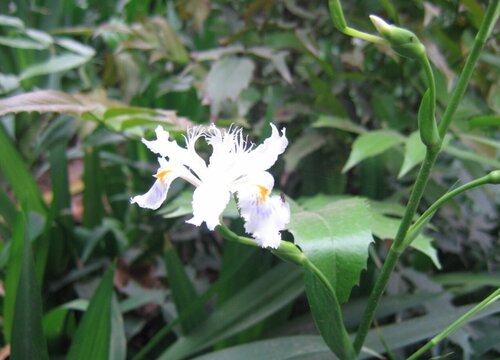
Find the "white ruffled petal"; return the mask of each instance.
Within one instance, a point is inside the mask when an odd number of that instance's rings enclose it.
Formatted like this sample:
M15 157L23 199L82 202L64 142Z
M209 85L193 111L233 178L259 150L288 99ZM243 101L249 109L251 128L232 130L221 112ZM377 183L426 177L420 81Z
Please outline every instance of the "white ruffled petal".
M241 215L245 221L245 231L253 236L258 243L262 247L278 248L281 241L281 236L280 231L285 229L290 220L290 212L288 203L282 200L280 196L273 196L269 197L263 202L258 199L258 194L256 199L240 199L238 203Z
M286 137L286 130L283 128L281 137L278 130L274 124L270 124L272 129L272 133L270 137L266 139L263 143L253 150L249 152L245 159L247 162L247 168L250 168L254 171L263 171L269 169L277 160L278 156L284 152L288 144L288 141Z
M193 208L193 217L186 222L198 226L205 222L209 230L213 230L219 223L219 218L230 200L230 193L227 188L218 184L202 184L196 188L193 194L192 206Z
M281 240L280 231L285 229L290 220L290 212L288 203L282 200L280 196L269 196L274 184L274 178L267 172L262 172L245 176L245 182L240 183L237 190L238 198L238 205L241 215L245 221L245 229L247 233L252 234L261 247L278 248Z
M140 195L134 197L130 199L131 204L137 203L140 207L154 210L158 209L161 205L166 199L170 183L167 183L160 180L157 180L146 194Z
M196 140L204 134L200 127L189 130L186 139L187 148L184 148L178 145L176 141L172 140L169 140L169 133L159 126L155 129L157 140L150 140L142 139L142 141L152 152L160 155L161 157L168 158L173 167L191 169L197 176L199 178L203 177L207 167L205 161L196 153L195 148ZM199 180L193 180L194 176L189 170L185 172L181 172L180 176L184 178L188 181L194 183Z

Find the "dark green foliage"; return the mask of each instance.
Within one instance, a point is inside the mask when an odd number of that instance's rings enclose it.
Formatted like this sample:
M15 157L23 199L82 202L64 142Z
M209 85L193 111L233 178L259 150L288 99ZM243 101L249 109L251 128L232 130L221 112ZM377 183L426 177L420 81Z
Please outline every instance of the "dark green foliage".
M425 73L418 62L397 56L388 46L353 40L344 33L349 26L376 35L368 16L372 13L414 33L425 46L436 80L436 117L438 125L483 18L487 1L472 0L456 2L358 1L222 1L218 0L83 2L44 0L0 3L0 276L4 290L0 347L11 346L12 358L47 358L46 337L50 358L91 359L218 358L284 358L329 356L329 349L342 354L341 324L331 325L329 292L310 271L295 265L284 264L268 250L223 241L219 235L184 223L191 213L192 186L174 180L163 209L152 211L129 205L129 199L151 187L158 160L139 140L153 137L155 127L161 124L180 145L187 128L195 125L242 126L251 141L259 145L269 134L271 122L286 130L289 146L272 169L276 191L286 193L292 208L292 222L283 237L295 242L335 289L348 330L355 331L371 288L399 227L409 193L425 153L425 145L436 140ZM402 256L376 316L378 327L370 331L365 346L382 354L390 349L403 358L499 286L499 187L485 186L448 201ZM418 212L422 212L451 188L500 168L500 93L498 89L498 34L496 29L481 54L470 85L456 111ZM498 307L492 306L438 348L438 353L475 358L498 358ZM234 203L223 216L233 231L245 235ZM207 159L212 149L198 142L198 151ZM316 334L326 336L328 348ZM395 50L407 55L407 48Z

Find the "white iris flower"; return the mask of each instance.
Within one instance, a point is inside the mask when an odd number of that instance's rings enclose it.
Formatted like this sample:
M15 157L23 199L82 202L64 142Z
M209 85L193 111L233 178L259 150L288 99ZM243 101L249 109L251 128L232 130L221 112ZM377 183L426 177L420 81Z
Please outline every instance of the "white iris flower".
M130 203L135 203L144 208L157 209L165 200L172 181L179 177L196 186L192 199L193 217L186 222L199 226L204 222L211 231L219 224L219 219L233 193L237 196L240 212L245 222L245 230L254 236L255 240L263 247L278 248L281 240L280 230L284 230L290 219L289 204L278 196L270 196L275 181L267 170L275 163L279 155L283 153L288 144L284 129L281 134L272 123L272 135L256 148L243 135L241 129L235 127L225 130L218 129L213 125L204 130L200 127L190 129L186 137L186 148L181 147L174 141L169 141L169 134L160 125L156 130L157 140L149 141L143 139L143 143L153 152L159 155L159 167L155 175L156 181L146 194L133 197ZM195 143L202 136L212 148L212 153L207 164L195 151Z

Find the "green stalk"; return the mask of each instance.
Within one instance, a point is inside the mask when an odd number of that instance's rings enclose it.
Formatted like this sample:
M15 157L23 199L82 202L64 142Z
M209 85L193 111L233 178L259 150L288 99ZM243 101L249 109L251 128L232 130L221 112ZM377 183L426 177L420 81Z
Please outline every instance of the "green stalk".
M330 17L335 27L346 35L362 39L369 42L376 43L387 43L387 41L381 37L360 31L350 27L347 24L343 12L342 7L339 0L329 0L329 7Z
M378 36L363 32L350 27L346 27L342 32L347 35L353 37L357 38L373 43L381 44L382 43L386 43L388 42L384 39Z
M373 290L369 297L367 306L363 315L354 343L354 350L359 354L369 329L374 318L376 309L401 253L406 249L407 245L404 240L407 236L407 234L431 172L432 168L437 157L445 134L449 125L451 118L464 94L472 73L472 71L483 46L500 14L500 1L491 1L474 42L473 48L467 59L457 85L454 90L448 107L439 126L439 141L438 146L428 146L426 149L426 155L424 161L421 166L397 234L391 247L388 255L374 286ZM424 68L426 71L429 89L435 92L435 89L431 89L433 85L433 80L430 76L432 69L424 64Z
M415 360L417 359L434 346L444 339L450 334L462 325L467 322L478 313L482 310L496 301L500 299L500 288L496 290L489 296L455 321L449 326L444 330L433 338L427 343L408 358L408 360Z
M423 227L440 207L445 203L454 197L468 190L487 184L499 184L500 170L496 170L483 177L473 180L443 195L426 210L409 229L404 244L404 248L408 247L421 231Z
M405 238L412 221L428 180L431 171L439 151L428 151L420 169L413 189L411 193L407 206L398 231L379 275L372 290L354 341L354 348L357 354L360 352L374 317L376 309L391 275L401 254L405 249L403 241Z

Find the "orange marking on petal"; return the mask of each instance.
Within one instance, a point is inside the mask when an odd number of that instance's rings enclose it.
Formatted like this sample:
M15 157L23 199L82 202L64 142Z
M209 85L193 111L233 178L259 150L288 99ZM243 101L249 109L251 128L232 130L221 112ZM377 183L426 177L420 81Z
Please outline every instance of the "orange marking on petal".
M165 177L171 172L173 171L169 169L159 169L155 175L152 176L158 179L162 182L166 181L165 180Z
M269 189L264 186L260 185L257 185L259 189L259 195L258 193L259 199L258 197L259 202L263 203L265 202L267 197L269 193Z

